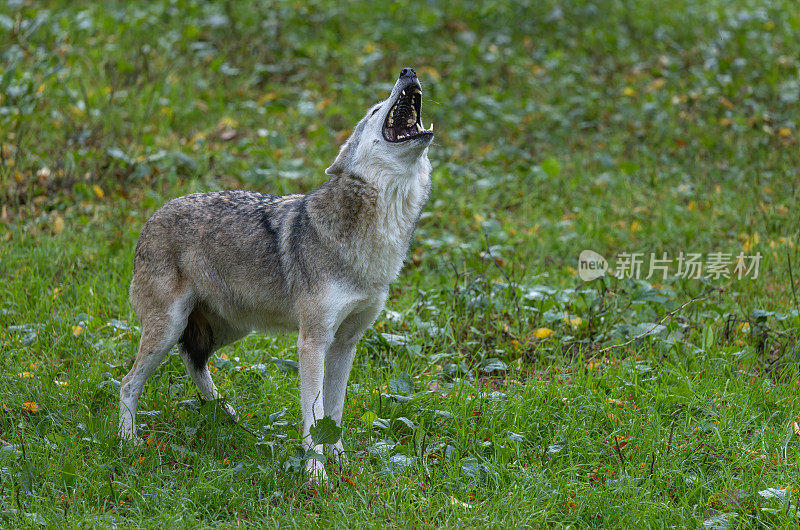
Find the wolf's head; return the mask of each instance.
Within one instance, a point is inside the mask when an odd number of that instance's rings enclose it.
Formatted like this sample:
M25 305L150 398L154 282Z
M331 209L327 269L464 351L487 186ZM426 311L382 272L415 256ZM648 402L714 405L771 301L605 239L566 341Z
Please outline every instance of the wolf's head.
M433 138L433 123L428 130L421 125L421 104L422 92L421 85L414 70L410 68L403 68L399 78L388 98L370 108L354 129L352 134L341 148L335 161L325 172L331 175L352 173L368 181L373 178L413 176L431 170L427 157L427 148Z

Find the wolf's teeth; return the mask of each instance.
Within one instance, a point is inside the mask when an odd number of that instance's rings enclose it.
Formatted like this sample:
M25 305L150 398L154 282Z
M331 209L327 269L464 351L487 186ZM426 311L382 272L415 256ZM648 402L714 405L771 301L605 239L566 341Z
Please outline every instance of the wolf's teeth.
M432 121L431 124L429 128L429 132L430 131L432 132L434 128L434 125Z
M404 90L403 89L401 93L404 97L406 94L406 93L405 89Z
M416 124L417 132L423 132L423 130L420 124L418 123Z

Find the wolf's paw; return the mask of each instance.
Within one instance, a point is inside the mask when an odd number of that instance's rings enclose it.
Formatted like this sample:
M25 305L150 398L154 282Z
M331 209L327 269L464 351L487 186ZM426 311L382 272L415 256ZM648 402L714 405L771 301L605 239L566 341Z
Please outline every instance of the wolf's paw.
M234 422L239 422L240 418L238 414L234 408L229 404L227 402L223 402L223 409L230 415Z
M137 437L135 433L129 432L119 432L120 442L120 447L129 446L138 447L143 446L145 442L141 438Z
M328 479L326 471L322 462L314 459L310 459L307 463L306 470L309 475L312 482L322 485L327 483Z
M348 462L348 456L343 447L341 440L339 440L331 447L331 451L333 456L336 461L342 464Z

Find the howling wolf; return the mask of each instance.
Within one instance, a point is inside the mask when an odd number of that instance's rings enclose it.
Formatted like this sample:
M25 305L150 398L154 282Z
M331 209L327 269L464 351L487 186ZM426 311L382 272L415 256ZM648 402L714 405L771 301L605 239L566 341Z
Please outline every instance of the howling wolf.
M121 382L119 432L123 438L136 440L136 410L145 382L176 343L187 370L206 400L220 398L206 363L214 351L256 330L298 330L297 348L300 366L300 400L305 448L313 447L309 429L325 415L341 423L347 382L358 341L383 308L390 284L399 274L417 222L429 195L431 167L426 153L433 138L433 125L427 130L421 124L421 85L413 68L404 68L389 97L367 111L326 172L332 178L309 194L278 196L246 191L224 191L192 194L169 201L144 224L136 249L129 299L141 323L141 339L133 367ZM315 478L325 479L325 469L319 461L310 458L307 469ZM333 452L342 455L342 441L337 441ZM225 403L227 411L236 418L235 410Z

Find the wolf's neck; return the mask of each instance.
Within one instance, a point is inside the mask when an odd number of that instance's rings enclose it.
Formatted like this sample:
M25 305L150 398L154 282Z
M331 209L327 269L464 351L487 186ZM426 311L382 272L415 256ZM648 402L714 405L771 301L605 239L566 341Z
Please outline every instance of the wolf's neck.
M380 277L392 281L399 271L408 249L410 239L428 195L430 187L429 165L412 175L374 175L368 180L357 175L336 175L320 188L309 195L308 204L310 217L315 226L332 244L337 246L348 261L367 277Z

